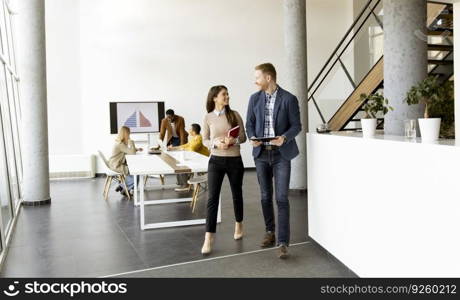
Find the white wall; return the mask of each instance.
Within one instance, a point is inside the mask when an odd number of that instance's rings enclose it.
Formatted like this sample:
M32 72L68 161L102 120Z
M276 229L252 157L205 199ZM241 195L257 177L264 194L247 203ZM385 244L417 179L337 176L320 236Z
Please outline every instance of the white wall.
M48 102L49 130L49 151L51 155L81 154L83 150L83 146L82 141L83 133L81 129L82 117L80 86L80 78L79 27L79 7L78 0L45 0L46 26L46 35Z
M89 154L101 149L109 154L114 137L109 134L109 117L108 102L115 101L161 100L185 118L187 125L196 122L201 123L205 110L205 100L209 87L216 84L224 84L230 89L231 105L245 117L248 98L256 90L253 81L253 69L256 64L269 61L275 64L279 73L279 83L283 87L283 63L284 53L282 0L231 0L170 0L47 0L48 67L50 135L50 153ZM307 0L307 14L309 69L310 80L316 75L352 21L353 9L352 0L341 1L331 0ZM247 143L243 148L243 158L247 167L254 166L250 153L250 148ZM63 118L72 120L72 134L62 129ZM314 130L318 122L313 119L310 123Z

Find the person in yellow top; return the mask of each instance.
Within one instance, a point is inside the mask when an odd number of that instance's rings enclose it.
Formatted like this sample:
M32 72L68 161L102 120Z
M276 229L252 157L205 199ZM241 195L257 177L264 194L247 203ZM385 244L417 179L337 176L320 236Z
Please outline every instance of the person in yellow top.
M168 147L168 150L180 150L191 151L199 153L203 155L207 156L211 155L209 149L205 146L204 145L202 141L202 136L200 135L201 129L200 125L194 123L189 130L189 133L191 137L188 143L178 146L175 147L171 146Z

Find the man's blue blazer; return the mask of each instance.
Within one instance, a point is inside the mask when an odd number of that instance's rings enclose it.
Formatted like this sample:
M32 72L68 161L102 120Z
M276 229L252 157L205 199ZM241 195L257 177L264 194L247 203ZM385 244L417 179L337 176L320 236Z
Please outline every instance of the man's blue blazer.
M274 109L274 128L276 136L286 136L286 141L280 148L280 152L283 158L287 160L291 160L296 157L299 153L295 138L302 128L298 101L296 97L287 91L279 87L277 92ZM253 137L264 137L265 105L266 96L264 91L260 91L251 95L248 107L246 125L246 129L248 138ZM256 159L260 154L263 147L255 147L253 150L253 155Z

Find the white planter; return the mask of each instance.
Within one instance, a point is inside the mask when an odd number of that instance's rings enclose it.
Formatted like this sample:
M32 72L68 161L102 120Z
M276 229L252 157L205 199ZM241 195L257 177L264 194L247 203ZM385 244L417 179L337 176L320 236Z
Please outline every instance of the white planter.
M419 120L418 118L421 135L422 141L424 141L429 142L438 140L439 136L441 120L440 118L420 118Z
M361 119L361 123L362 127L363 137L371 137L375 136L376 129L377 125L377 119L373 118L375 119Z

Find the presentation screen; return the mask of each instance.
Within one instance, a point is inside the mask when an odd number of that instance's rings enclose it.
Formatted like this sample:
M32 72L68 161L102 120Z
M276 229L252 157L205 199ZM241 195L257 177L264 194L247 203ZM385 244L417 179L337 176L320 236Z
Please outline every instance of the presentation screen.
M153 102L110 102L110 114L111 134L117 134L120 127L125 126L129 127L131 129L131 133L152 133L159 132L160 128L160 123L165 115L164 102Z

